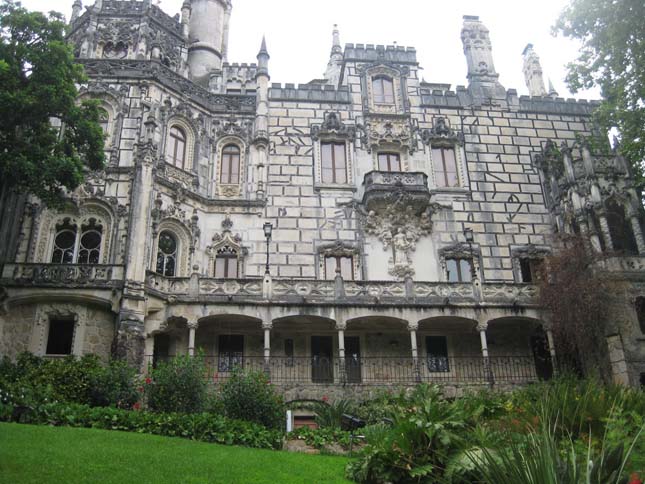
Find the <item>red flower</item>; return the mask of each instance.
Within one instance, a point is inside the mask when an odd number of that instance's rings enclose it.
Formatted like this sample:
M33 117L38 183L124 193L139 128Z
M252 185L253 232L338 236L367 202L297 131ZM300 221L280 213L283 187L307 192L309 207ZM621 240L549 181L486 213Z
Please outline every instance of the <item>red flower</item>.
M329 399L328 396L324 395L322 398L323 403L324 402L328 402Z
M151 378L147 377L145 380L145 384L149 385L149 384L153 383L152 382Z
M144 392L144 387L139 387L138 390L141 394L142 393Z
M629 484L643 484L643 481L640 479L638 474L637 473L633 473L632 475L631 473Z
M133 410L137 411L140 410L141 406L139 402L136 402L133 406Z

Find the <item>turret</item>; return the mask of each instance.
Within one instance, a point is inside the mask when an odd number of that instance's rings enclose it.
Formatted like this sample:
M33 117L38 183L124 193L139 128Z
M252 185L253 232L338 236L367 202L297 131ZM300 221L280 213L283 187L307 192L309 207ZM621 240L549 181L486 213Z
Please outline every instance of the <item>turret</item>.
M72 7L71 23L75 22L81 14L82 8L82 4L80 0L75 0Z
M522 54L523 56L523 69L525 80L530 96L544 96L547 94L544 83L543 77L543 73L539 58L533 49L533 45L529 43L525 48Z
M336 24L334 25L332 46L329 62L324 77L328 82L330 84L337 87L339 82L342 67L343 55L340 39L339 31Z
M499 77L495 69L492 53L492 47L488 30L477 16L463 16L464 20L461 37L468 68L469 91L474 98L505 98L506 94L504 87L498 81Z
M190 4L191 10L189 24L189 32L191 43L189 50L188 63L193 80L203 85L208 85L209 73L215 69L220 69L227 49L228 24L232 7L231 0L192 0Z
M549 87L548 96L554 99L556 99L559 95L559 94L556 90L550 78L549 80Z
M257 86L256 97L256 114L254 130L254 139L253 148L251 154L252 162L255 168L255 176L254 176L256 196L259 199L264 199L267 175L269 138L268 134L269 114L268 94L270 78L268 68L268 62L270 58L267 48L264 36L263 37L260 49L257 55L258 65L256 73L256 82Z

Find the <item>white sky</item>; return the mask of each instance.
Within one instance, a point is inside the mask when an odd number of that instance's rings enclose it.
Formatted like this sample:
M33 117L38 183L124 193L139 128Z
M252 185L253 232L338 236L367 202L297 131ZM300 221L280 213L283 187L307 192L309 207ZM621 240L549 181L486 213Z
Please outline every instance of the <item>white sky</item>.
M547 85L550 77L561 97L571 97L564 82L566 63L576 58L579 46L565 38L551 36L551 27L568 0L398 0L394 1L376 0L234 0L229 43L229 62L255 62L261 39L265 33L271 58L269 68L272 82L306 83L312 79L322 77L329 57L333 24L339 24L341 43L397 44L415 47L425 81L451 83L453 87L466 84L466 65L460 37L463 15L478 15L490 31L496 70L500 75L500 82L507 88L516 88L520 94L528 94L522 72L522 52L527 43L532 43L541 60ZM34 10L56 10L70 17L73 0L21 0L24 7ZM183 0L161 0L160 5L170 16L179 12ZM598 91L579 93L574 97L592 99L600 97ZM84 7L93 4L93 0L84 0Z

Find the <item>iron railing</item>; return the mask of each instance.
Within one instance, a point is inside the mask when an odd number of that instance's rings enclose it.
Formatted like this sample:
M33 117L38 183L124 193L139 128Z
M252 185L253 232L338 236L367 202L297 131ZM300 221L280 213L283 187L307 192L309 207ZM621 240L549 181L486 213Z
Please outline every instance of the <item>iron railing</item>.
M301 357L271 357L265 360L264 356L244 356L238 353L226 353L221 355L195 356L204 360L208 380L214 382L226 380L235 368L242 368L247 371L258 371L265 372L274 384L386 385L428 383L459 384L519 384L532 382L551 375L538 375L534 358L530 356L496 356L486 359L477 356L469 357L447 357L437 356L419 357L416 361L410 357L367 357L347 356L343 359L336 357L317 356ZM172 356L149 356L148 361L153 366L173 358Z

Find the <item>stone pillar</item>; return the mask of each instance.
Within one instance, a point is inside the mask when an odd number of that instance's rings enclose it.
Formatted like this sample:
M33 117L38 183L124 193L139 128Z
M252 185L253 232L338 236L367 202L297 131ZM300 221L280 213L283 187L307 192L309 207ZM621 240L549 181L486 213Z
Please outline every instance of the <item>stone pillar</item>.
M411 351L416 382L421 380L418 353L417 337L418 323L408 323L408 329L410 333Z
M615 334L606 337L607 341L609 357L614 384L629 386L629 376L622 339L620 334Z
M484 367L484 372L491 388L494 384L494 377L491 366L490 361L487 340L487 336L488 322L479 322L477 325L477 331L479 332L482 355Z
M614 250L613 242L611 236L608 221L604 213L605 212L597 212L599 224L600 224L600 228L605 244L606 250L610 252Z
M196 331L198 327L198 322L194 321L193 323L192 321L187 324L189 332L188 347L188 353L190 357L194 356L195 350L195 343Z
M556 351L554 341L553 333L552 329L550 325L546 325L545 330L547 338L548 349L550 354L552 367L553 369L553 374L556 375L558 374L558 367L556 357Z
M645 255L645 240L644 240L640 222L638 216L634 215L629 218L632 229L637 246L639 255Z
M270 335L272 328L272 321L267 323L262 323L262 327L264 334L263 352L265 368L269 369L271 348L270 343Z
M336 327L338 334L339 361L339 373L341 382L345 383L346 379L346 371L345 348L345 338L346 322L337 322Z

